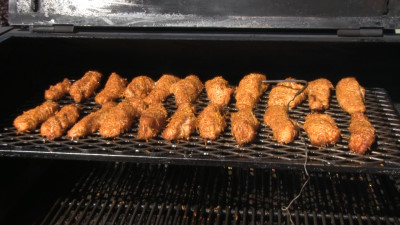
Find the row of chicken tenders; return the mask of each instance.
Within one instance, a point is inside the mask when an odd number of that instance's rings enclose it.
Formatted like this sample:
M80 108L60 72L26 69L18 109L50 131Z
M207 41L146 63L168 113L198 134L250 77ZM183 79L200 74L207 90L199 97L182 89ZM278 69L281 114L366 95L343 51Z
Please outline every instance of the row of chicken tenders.
M253 111L263 93L267 90L268 86L265 82L268 78L262 74L254 73L246 75L235 89L221 75L209 80L204 85L196 75L190 75L182 79L170 74L163 74L157 82L146 76L137 76L128 84L127 80L114 72L110 75L103 89L98 94L94 93L100 85L102 74L96 71L88 71L82 78L72 83L67 79L50 87L45 93L46 102L39 106L25 112L14 120L14 125L18 132L32 131L41 124L40 133L46 138L51 140L60 137L65 134L72 139L77 139L91 134L98 131L101 136L108 138L117 137L131 128L134 122L138 120L138 129L137 138L147 140L160 134L165 140L174 140L189 139L191 134L197 130L200 136L207 140L216 140L224 132L227 125L226 110L232 94L235 94L236 105L237 111L230 114L231 132L239 146L252 142L256 137L260 124ZM273 137L277 142L286 144L294 141L298 134L301 125L294 120L290 118L290 110L297 106L308 97L309 106L312 113L306 116L303 128L306 132L312 145L319 146L334 145L340 138L340 131L332 117L322 111L329 108L330 91L334 88L330 81L323 78L312 81L305 87L293 78L288 77L286 81L280 82L271 89L268 100L268 105L264 115L264 123L273 131ZM366 92L352 76L341 80L336 87L337 100L342 109L351 115L349 147L355 153L362 154L367 151L375 140L375 130L364 114L365 110L364 101ZM81 118L79 104L70 104L60 108L56 101L67 95L68 93L76 103L80 103L93 96L96 102L101 108ZM194 103L205 86L209 104L198 114ZM177 109L170 119L163 102L170 95L174 95Z

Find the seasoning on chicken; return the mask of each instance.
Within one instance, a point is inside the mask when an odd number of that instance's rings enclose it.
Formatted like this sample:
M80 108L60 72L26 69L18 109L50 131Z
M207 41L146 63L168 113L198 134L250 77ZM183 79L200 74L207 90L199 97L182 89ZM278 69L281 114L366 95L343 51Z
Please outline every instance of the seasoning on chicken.
M50 140L60 137L64 134L64 132L76 122L79 116L79 111L77 107L73 104L69 104L61 108L61 110L44 122L41 126L41 135L45 137Z
M107 102L113 101L121 97L126 87L127 81L126 79L121 77L116 73L112 73L109 77L105 85L104 89L95 96L95 102L101 105Z
M95 94L95 90L99 87L102 74L96 71L87 71L83 77L72 84L70 90L70 94L76 103L79 103Z
M183 79L171 85L170 89L170 93L173 93L175 97L175 102L177 106L178 106L184 103L193 103L201 92L204 87L203 83L200 80L196 75L189 75Z
M331 144L335 144L339 140L340 136L340 131L332 117L328 114L313 113L306 116L304 125L304 129L308 136L312 145L317 146L325 146Z
M221 107L228 105L230 98L231 95L234 91L234 89L229 87L229 83L222 76L218 76L208 81L205 84L205 85L207 92L207 96L211 104L217 105Z
M153 89L155 84L154 80L147 76L140 76L133 78L131 82L128 85L124 92L124 97L127 98L135 97L137 98L144 99Z
M19 116L15 119L13 123L16 128L18 132L30 131L34 130L37 126L45 121L49 118L54 115L59 108L59 106L56 102L47 101L42 104L41 105L27 111L23 112L23 114Z
M295 82L280 82L275 87L271 89L269 96L268 102L268 106L279 105L288 107L286 106L290 103L289 108L291 109L296 107L298 105L303 101L305 100L306 96L307 96L305 91L304 91L297 96L293 101L291 101L296 95L304 86ZM294 80L294 78L288 77L290 78L286 78L286 80Z
M154 137L164 128L166 120L168 115L167 111L164 106L160 103L157 103L150 105L143 113L140 118L139 122L138 133L138 138L141 139L148 139Z
M62 82L60 82L55 85L51 85L50 88L45 91L45 99L50 100L58 100L62 98L70 91L71 83L69 79L65 78Z
M292 142L296 136L297 138L299 127L297 122L289 118L286 106L280 105L273 105L268 107L264 115L264 123L272 129L274 139L278 142L286 144Z
M243 108L245 109L241 109L237 112L231 114L231 119L232 133L239 146L252 142L255 138L257 133L257 129L258 129L260 123L259 122L255 116L252 110L248 108Z
M213 104L209 104L200 114L197 119L197 127L201 137L205 139L213 140L217 139L224 130L227 125L224 117L221 113L221 109L222 108L217 105Z
M364 103L365 95L365 90L358 82L354 77L346 77L348 78L344 78L339 81L336 87L336 94L338 102L341 108L348 113L351 114L358 112L365 112L366 110Z
M130 128L135 119L141 115L145 111L146 107L145 103L141 99L135 98L129 98L119 103L115 107L111 108L104 118L103 122L100 126L99 131L100 135L104 137L111 138L116 137L123 133Z
M264 92L265 92L268 87L268 85L262 82L262 81L267 79L265 75L261 74L253 73L247 75L239 82L239 86L237 88L235 92L236 103L236 107L240 110L246 108L253 109L259 100L259 99L263 93Z
M350 139L348 145L351 151L352 151L358 154L364 154L371 146L374 143L375 139L375 130L371 123L369 121L367 117L361 112L357 112L357 113L352 114L349 128L350 132Z
M194 132L196 127L195 107L191 105L188 103L182 103L178 108L171 118L171 119L167 126L163 132L162 137L167 140L174 140L187 139L187 141L190 137L190 134Z
M306 91L308 95L308 102L310 109L314 111L318 111L325 110L329 108L329 101L331 89L332 91L334 87L330 81L324 78L320 78L315 80L308 83L307 91Z
M167 97L171 94L170 92L170 88L172 85L180 80L181 79L173 75L165 74L156 82L156 83L153 89L152 90L144 100L146 104L150 105L151 104L156 103L160 103L164 101L166 97Z
M101 109L91 113L83 118L78 122L68 131L67 136L73 139L89 135L99 130L101 124L104 123L104 119L106 115L110 110L113 107L117 105L117 103L113 102L107 102L102 105Z

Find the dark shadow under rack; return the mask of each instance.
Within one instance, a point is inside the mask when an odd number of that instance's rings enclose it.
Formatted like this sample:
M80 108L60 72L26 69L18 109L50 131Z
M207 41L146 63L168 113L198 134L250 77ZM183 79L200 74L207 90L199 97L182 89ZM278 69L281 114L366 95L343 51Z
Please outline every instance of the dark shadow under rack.
M366 155L360 156L350 152L347 146L349 117L338 105L335 95L331 98L331 106L326 112L334 118L342 132L342 138L336 145L320 149L311 146L305 132L301 131L301 138L297 138L294 142L286 145L276 143L272 138L272 131L262 123L255 141L251 144L241 147L237 146L231 134L229 118L227 128L218 140L206 143L197 133L193 134L189 141L170 142L164 140L159 136L148 141L136 139L137 123L134 124L132 129L115 139L104 139L97 133L78 140L71 140L66 137L59 138L53 141L45 141L39 134L39 130L29 133L16 135L16 129L9 125L0 130L0 156L70 159L77 160L110 161L125 161L149 163L158 163L190 165L225 166L262 168L291 169L303 169L305 145L309 151L308 169L315 171L358 172L383 173L400 173L400 146L399 142L400 130L400 120L386 91L380 88L372 88L366 90L366 114L376 129L376 142L372 147L372 152ZM302 124L306 115L310 112L306 101L296 108L290 111L290 116ZM268 99L269 91L266 91L254 111L258 119L262 122ZM99 106L91 99L82 104L82 115L86 115ZM204 91L196 103L197 111L200 112L209 104ZM166 100L165 105L171 115L176 109L172 95ZM230 113L236 111L232 102L226 109L228 118ZM60 105L70 104L72 100L68 97L59 101ZM36 101L36 105L41 103Z

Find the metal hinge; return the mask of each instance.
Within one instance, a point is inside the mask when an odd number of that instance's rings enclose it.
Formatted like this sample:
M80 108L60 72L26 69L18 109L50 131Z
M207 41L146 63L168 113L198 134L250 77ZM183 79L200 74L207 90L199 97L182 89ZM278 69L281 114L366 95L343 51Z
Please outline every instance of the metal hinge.
M382 37L383 35L383 29L381 28L362 28L360 29L340 29L337 31L337 35L341 37Z
M34 25L30 27L31 32L46 33L73 33L74 31L74 26L72 25L58 25L46 26L38 25Z

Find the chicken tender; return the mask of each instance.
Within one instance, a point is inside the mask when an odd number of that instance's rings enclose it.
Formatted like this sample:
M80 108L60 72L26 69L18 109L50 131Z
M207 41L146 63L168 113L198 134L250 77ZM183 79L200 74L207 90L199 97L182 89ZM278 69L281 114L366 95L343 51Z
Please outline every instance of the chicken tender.
M105 116L103 122L100 126L99 131L100 135L104 137L111 138L116 137L128 130L131 126L135 119L141 115L145 111L146 107L145 103L141 99L135 98L129 98L119 103L114 108L113 106Z
M196 75L190 75L185 78L171 85L170 89L170 93L173 93L175 97L175 102L177 106L178 106L185 103L193 103L197 98L199 94L200 94L204 87L203 83L200 80Z
M50 100L58 100L62 98L70 91L71 83L69 79L65 78L62 82L60 82L55 85L51 85L50 88L45 91L45 99Z
M367 117L361 112L357 112L357 113L352 114L349 128L350 132L350 139L348 145L351 151L352 151L358 154L364 154L371 146L374 143L375 139L375 130L371 123L369 121Z
M255 116L252 110L248 108L244 108L235 113L231 113L231 121L232 133L239 146L252 142L255 138L260 124L256 117Z
M317 146L325 146L331 144L335 144L339 140L340 136L340 131L335 122L331 116L327 114L314 113L306 116L304 125L304 129L308 136L312 145Z
M133 78L131 82L128 85L124 92L124 97L127 98L135 97L137 98L144 99L153 89L155 84L154 80L147 76L140 76Z
M293 120L289 118L286 106L280 105L273 105L268 107L264 115L264 123L272 129L274 139L280 143L286 144L292 142L297 137L299 128L298 123Z
M73 139L86 136L95 132L100 129L100 125L105 122L104 121L105 115L109 112L111 108L117 105L117 103L113 102L107 102L102 105L101 109L91 113L83 118L77 123L68 131L67 136Z
M165 130L163 131L162 136L164 139L169 140L174 140L187 139L187 141L190 137L190 134L194 132L196 127L195 107L191 105L188 103L184 103L179 106L177 110L173 115Z
M13 124L16 128L18 132L30 131L34 130L37 126L45 121L49 118L54 115L59 108L58 104L54 102L47 101L42 104L41 105L27 111L23 112L23 114L19 116L14 120Z
M151 105L143 112L143 113L140 118L138 132L138 138L141 139L148 139L154 137L164 128L166 120L168 115L167 111L164 106L160 103L156 103Z
M248 108L253 109L258 102L261 95L265 92L268 87L269 86L261 81L263 81L267 79L265 75L256 73L252 73L247 75L239 82L239 86L237 88L235 92L236 106L239 110L241 109Z
M336 87L336 94L338 102L341 108L348 113L351 114L355 113L360 112L364 113L366 110L364 103L365 97L365 90L358 82L354 77L346 77L348 78L344 78L339 81Z
M306 92L304 91L300 94L292 101L291 101L296 95L304 86L300 84L293 82L280 82L275 87L271 89L269 96L268 102L268 106L278 105L282 106L286 106L286 108L290 101L289 109L290 108L291 109L296 107L297 106L306 99ZM286 78L286 80L294 80L294 78Z
M82 78L73 83L70 88L70 94L76 103L79 103L95 94L95 90L99 87L101 78L102 78L102 74L96 71L89 71L85 73L85 74Z
M95 96L95 102L101 105L107 102L113 101L121 97L126 87L127 81L126 79L121 77L116 73L112 73L106 83L104 89Z
M221 113L221 107L217 105L213 104L209 104L200 114L197 119L197 127L201 137L205 139L213 140L217 139L224 130L227 125L224 117Z
M156 82L156 83L153 89L152 90L144 100L146 104L150 105L150 104L163 102L171 93L170 94L170 89L172 85L180 80L181 79L173 75L165 74Z
M205 84L205 85L207 92L207 96L210 101L210 105L211 104L217 105L221 107L228 105L229 101L230 101L230 97L234 90L233 88L230 88L228 81L226 81L222 76L218 76L208 81Z
M325 110L329 108L329 101L331 89L332 91L334 87L330 81L324 78L320 78L315 80L308 83L308 86L306 91L308 95L308 102L310 109L314 111L318 111Z
M69 104L61 108L61 110L44 122L41 126L41 135L45 137L50 140L60 137L64 134L64 132L76 122L79 116L79 111L77 107L73 104Z

